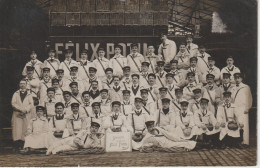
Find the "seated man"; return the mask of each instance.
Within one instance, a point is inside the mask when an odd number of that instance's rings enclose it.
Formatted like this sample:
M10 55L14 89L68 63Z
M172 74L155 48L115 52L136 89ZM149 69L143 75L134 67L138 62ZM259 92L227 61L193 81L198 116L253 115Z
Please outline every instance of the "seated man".
M188 109L188 104L190 103L186 100L184 99L180 102L181 106L181 110L176 113L177 117L176 118L176 135L177 135L184 139L195 139L198 131L198 129L194 122L194 116L192 112Z
M181 43L179 47L179 51L176 55L174 59L177 60L178 60L178 69L182 69L186 70L188 69L190 64L189 63L190 55L187 50L186 47L185 43Z
M141 147L140 151L143 152L152 152L153 149L157 147L160 148L164 149L167 151L171 150L173 152L185 151L189 151L195 148L197 142L193 141L184 140L178 137L174 134L167 131L159 127L155 127L154 121L148 121L145 123L147 128L148 132L144 138L142 147Z
M154 115L155 105L154 100L153 102L152 98L150 98L148 93L148 89L142 89L140 90L141 94L141 98L143 99L143 109L148 113L151 115Z
M100 129L100 124L96 122L91 122L91 126L89 130L83 130L75 137L70 137L63 139L60 141L58 141L51 146L46 153L46 155L55 154L56 154L59 152L69 151L76 150L83 148L86 149L95 148L99 148L104 149L105 147L105 143L103 134L98 133L99 127Z
M51 118L49 122L49 128L51 135L49 140L51 144L62 138L64 130L66 127L66 123L67 121L64 116L64 104L60 102L59 102L55 104L55 111L56 115Z
M48 148L49 147L48 140L47 142L49 128L48 127L48 120L43 116L45 108L42 106L37 106L36 109L36 117L30 120L28 127L27 132L25 139L25 143L24 146L25 152L29 152L31 148L36 149L44 148Z
M213 147L217 147L219 144L219 125L216 125L217 121L215 117L213 112L212 112L207 109L209 101L209 100L205 98L201 98L200 102L200 106L201 108L199 110L195 111L194 116L195 125L199 128L199 136L200 134L203 141L205 144L210 143L206 146L209 148Z
M130 94L131 94L130 90L123 90L122 92L123 96L121 104L122 106L121 105L122 109L122 113L127 117L133 110L133 104L130 100Z
M109 89L112 87L113 79L114 81L113 74L113 69L111 68L107 68L106 67L105 72L106 77L103 79L102 84L102 88Z
M111 109L111 100L109 99L108 90L106 89L102 89L100 92L101 97L100 97L99 101L101 104L101 108L102 114L106 116L110 115Z
M146 127L145 128L145 123L149 118L150 117L148 113L144 110L142 109L143 103L143 102L142 98L137 97L136 96L134 106L135 104L135 110L131 113L133 114L129 114L128 119L128 124L129 122L128 129L132 135L132 146L134 150L138 150L141 146L142 144L142 140L146 133L145 131Z
M79 113L79 103L72 103L71 105L71 109L73 114L69 115L66 122L66 128L64 129L63 138L65 138L71 136L75 136L82 130L86 130L88 128L88 124L86 119L85 116Z
M111 88L109 90L109 94L111 101L118 101L122 100L122 89L120 85L120 80L119 76L115 76L113 77L114 79L113 84Z
M115 101L113 102L112 103L112 112L111 112L109 128L106 130L109 132L127 132L127 128L126 117L123 113L122 115L121 108L121 103L119 101Z
M195 73L193 72L188 72L187 75L188 82L187 87L186 85L183 89L183 92L184 98L188 100L188 101L193 98L194 95L192 91L195 88L201 88L201 84L197 84L195 80Z
M243 123L240 123L238 122L239 114L241 114L241 108L237 107L232 103L231 102L232 98L231 97L231 92L224 92L223 94L224 98L224 102L223 104L218 106L217 117L217 122L216 126L220 126L220 136L219 138L222 142L222 148L225 148L226 145L232 147L232 146L239 147L240 147L240 129L244 127Z
M61 101L56 99L58 98L55 97L55 88L51 88L53 87L47 89L47 97L43 100L40 102L40 105L46 108L46 110L45 108L47 114L46 114L49 119L53 116L57 115L55 113L55 105L58 101L59 102Z
M170 132L174 132L175 131L176 123L175 125L176 117L176 113L173 108L174 107L170 106L170 99L166 98L162 98L164 99L161 99L162 103L162 108L156 111L155 117L155 121L157 126L164 129L165 130Z

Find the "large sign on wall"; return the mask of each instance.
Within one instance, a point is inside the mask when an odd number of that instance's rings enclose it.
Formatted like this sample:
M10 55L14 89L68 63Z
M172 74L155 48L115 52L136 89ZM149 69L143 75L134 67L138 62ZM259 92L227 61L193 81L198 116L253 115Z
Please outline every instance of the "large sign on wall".
M101 47L105 48L106 52L106 58L111 59L114 55L114 46L119 43L122 47L122 55L127 56L130 52L130 45L133 43L138 43L139 47L139 52L144 55L146 55L147 51L147 44L151 43L155 45L155 51L157 54L158 48L158 47L161 42L159 37L143 36L145 37L136 37L130 36L132 37L126 36L116 37L112 36L114 37L51 37L51 44L56 50L59 59L62 60L64 59L63 50L66 49L70 48L74 51L73 58L77 60L81 59L80 58L80 51L86 48L89 52L89 60L94 60L97 55L97 51L99 47Z

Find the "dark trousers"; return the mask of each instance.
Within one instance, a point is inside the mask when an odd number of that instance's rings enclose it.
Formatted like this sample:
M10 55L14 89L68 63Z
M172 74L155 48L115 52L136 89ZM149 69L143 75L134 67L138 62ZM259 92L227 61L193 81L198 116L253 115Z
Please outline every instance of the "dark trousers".
M13 144L15 149L18 150L23 148L24 146L24 141L20 140L17 140L16 142L15 140Z

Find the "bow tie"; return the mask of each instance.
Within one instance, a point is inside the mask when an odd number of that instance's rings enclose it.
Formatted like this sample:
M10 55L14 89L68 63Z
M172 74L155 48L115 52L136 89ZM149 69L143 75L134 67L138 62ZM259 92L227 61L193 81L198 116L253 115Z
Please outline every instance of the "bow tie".
M181 114L183 115L181 116L186 117L187 113L188 112L185 112Z
M139 116L142 112L142 110L138 111L135 111L136 115Z
M241 85L237 84L236 83L236 87L239 87Z
M230 108L231 104L232 103L229 103L224 105L228 108Z
M52 62L55 60L52 58L49 60Z
M213 86L209 86L209 90L212 90L213 88Z
M117 114L113 115L113 119L116 120L118 119L119 114L115 115Z

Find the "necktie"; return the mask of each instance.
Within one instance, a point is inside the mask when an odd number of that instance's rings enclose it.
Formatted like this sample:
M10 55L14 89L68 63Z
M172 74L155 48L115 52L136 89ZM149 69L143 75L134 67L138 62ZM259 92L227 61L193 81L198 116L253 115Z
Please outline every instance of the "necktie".
M52 101L52 99L50 99L49 102L50 104Z
M98 114L95 114L95 117L98 118Z
M150 87L150 90L154 89L152 88L154 87Z

